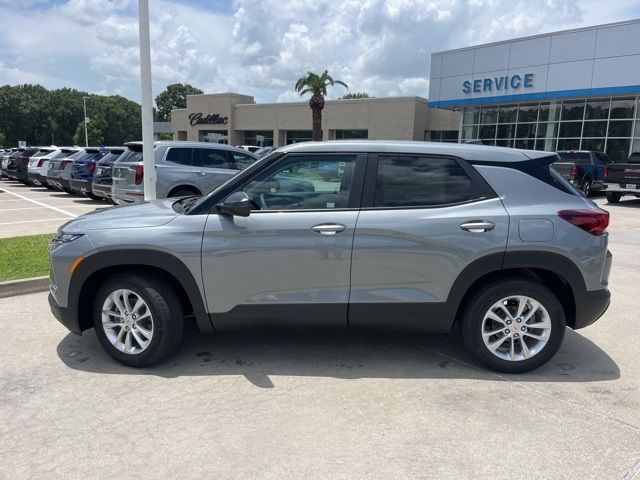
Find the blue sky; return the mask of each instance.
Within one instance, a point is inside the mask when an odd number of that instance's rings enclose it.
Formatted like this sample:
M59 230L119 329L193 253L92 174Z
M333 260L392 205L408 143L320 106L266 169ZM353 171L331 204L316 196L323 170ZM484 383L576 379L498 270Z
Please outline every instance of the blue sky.
M170 83L187 82L209 93L232 91L254 95L259 102L295 100L299 98L293 90L294 81L306 71L328 69L333 76L348 83L351 91L364 91L375 96L398 95L427 96L430 53L437 51L527 35L631 19L640 17L640 2L636 0L597 1L545 0L239 0L233 1L149 0L150 6L154 95ZM137 0L0 0L0 84L39 83L49 88L70 87L95 93L120 94L135 100L139 99ZM344 92L336 88L329 95L336 98Z

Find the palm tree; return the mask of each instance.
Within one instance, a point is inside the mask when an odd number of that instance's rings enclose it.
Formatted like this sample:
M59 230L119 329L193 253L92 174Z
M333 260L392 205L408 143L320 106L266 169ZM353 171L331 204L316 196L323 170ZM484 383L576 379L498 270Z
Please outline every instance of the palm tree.
M301 96L307 93L312 93L311 99L309 100L309 104L312 111L312 141L322 141L322 110L325 105L325 97L327 94L327 86L331 86L338 84L343 86L348 89L346 83L334 79L329 75L327 69L320 75L309 71L306 76L299 78L295 85L295 89Z

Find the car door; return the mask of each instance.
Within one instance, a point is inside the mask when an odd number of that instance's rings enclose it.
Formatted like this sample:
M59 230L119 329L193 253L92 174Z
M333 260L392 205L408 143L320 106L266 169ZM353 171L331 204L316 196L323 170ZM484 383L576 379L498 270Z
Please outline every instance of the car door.
M349 325L353 328L376 326L383 323L388 326L438 331L446 331L455 313L446 302L454 283L473 262L481 258L496 270L500 268L506 246L508 229L508 215L501 201L474 168L453 157L389 154L370 157L362 205L356 228L352 261Z
M352 244L361 194L365 158L354 154L307 155L291 153L237 188L248 194L254 208L248 217L230 216L212 213L208 216L202 242L202 269L206 299L215 329L223 330L255 323L262 325L285 324L290 325L318 325L346 328ZM334 164L339 174L328 181L321 176L320 163Z
M207 194L218 185L237 173L238 169L233 159L228 156L226 150L214 148L194 148L194 167L197 186L203 194Z
M159 156L164 159L156 164L157 190L158 198L163 198L167 197L178 189L187 185L194 185L196 176L194 170L192 157L194 149L190 147L169 147L163 157L159 146L155 151L156 159Z

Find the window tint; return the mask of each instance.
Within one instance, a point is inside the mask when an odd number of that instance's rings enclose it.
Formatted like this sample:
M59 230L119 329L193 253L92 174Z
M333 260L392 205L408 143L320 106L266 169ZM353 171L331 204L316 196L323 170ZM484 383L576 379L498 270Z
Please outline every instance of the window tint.
M196 158L200 158L200 162L196 161L195 164L204 168L212 168L235 169L235 167L229 163L225 150L207 149L195 149L194 153Z
M380 156L378 160L378 166L374 206L379 207L409 207L443 205L467 201L471 199L471 180L455 160L440 158L412 157L402 156Z
M239 170L243 170L254 162L256 158L241 152L237 152L233 151L229 153L231 153Z
M185 166L192 166L191 159L192 148L170 148L166 156L166 161L169 162Z
M585 164L590 163L590 154L587 152L568 151L564 152L558 152L558 154L563 161L571 161L576 163Z
M334 156L319 156L291 157L261 175L247 184L242 190L249 196L257 210L335 209L348 207L349 192L351 190L356 159L356 155L338 155Z

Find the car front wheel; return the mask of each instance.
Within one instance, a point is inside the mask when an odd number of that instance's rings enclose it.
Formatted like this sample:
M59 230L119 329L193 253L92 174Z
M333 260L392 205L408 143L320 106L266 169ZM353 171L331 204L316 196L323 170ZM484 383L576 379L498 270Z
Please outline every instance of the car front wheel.
M464 343L469 352L491 369L502 372L515 373L531 371L546 363L558 350L563 340L566 326L564 310L557 297L542 284L526 279L513 278L490 283L476 293L465 307L462 320L462 330Z
M95 330L100 342L107 353L122 364L135 367L144 367L152 365L166 357L177 348L182 337L183 327L183 312L180 300L173 288L166 282L146 274L118 274L107 280L99 290L94 303L93 316Z

